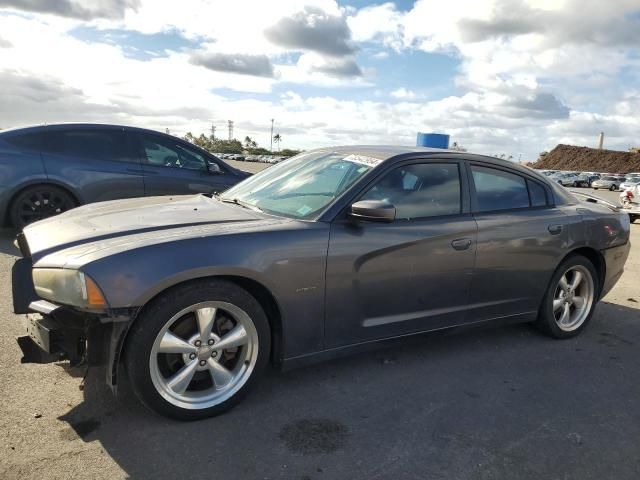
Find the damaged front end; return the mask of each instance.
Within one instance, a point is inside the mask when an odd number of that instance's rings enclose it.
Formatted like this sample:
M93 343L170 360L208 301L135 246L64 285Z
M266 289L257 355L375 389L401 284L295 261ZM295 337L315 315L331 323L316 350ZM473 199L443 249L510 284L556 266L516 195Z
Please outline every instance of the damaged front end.
M12 271L13 305L15 314L23 314L23 323L26 334L16 339L23 355L20 363L47 363L68 360L72 367L106 367L106 382L115 394L117 383L119 356L126 331L135 312L130 311L95 313L81 311L72 307L61 305L39 298L35 290L32 275L32 261L25 238L20 233L16 243L25 257L15 261Z

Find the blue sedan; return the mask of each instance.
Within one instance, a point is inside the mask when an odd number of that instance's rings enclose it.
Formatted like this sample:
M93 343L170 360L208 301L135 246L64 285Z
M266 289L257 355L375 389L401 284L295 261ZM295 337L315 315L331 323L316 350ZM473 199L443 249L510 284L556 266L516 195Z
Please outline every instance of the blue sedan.
M250 175L230 166L206 151L176 137L146 129L111 125L81 124L61 124L8 130L0 133L0 209L4 222L20 229L30 223L68 210L76 206L94 202L135 197L197 193L219 193Z

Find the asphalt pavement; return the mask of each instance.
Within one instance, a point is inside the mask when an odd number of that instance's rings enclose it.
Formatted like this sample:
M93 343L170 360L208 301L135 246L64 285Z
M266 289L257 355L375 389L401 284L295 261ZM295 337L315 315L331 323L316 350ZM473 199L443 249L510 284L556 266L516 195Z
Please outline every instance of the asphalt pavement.
M401 347L389 348L284 373L271 370L246 400L227 415L191 424L164 419L140 406L125 381L116 399L90 371L83 390L79 390L85 371L70 369L63 363L42 365L20 364L20 353L13 337L22 334L20 317L11 313L10 270L17 252L11 243L14 231L0 232L0 328L0 479L86 478L105 479L131 478L336 479L640 479L640 288L640 223L631 226L633 245L626 272L614 290L600 303L586 333L572 340L556 341L541 335L525 324L453 335L420 337Z

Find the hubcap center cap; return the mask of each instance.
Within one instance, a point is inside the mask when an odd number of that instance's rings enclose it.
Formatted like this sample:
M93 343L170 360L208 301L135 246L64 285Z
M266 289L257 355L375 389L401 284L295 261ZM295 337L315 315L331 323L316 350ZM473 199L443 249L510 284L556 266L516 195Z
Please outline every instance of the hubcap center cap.
M198 360L207 360L211 357L211 353L213 350L212 346L206 345L199 348L198 347L197 356Z

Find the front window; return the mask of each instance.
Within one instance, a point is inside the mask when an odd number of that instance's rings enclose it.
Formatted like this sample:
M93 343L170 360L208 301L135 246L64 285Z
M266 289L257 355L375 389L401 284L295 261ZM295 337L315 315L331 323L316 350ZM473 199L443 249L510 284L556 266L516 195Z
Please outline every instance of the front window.
M302 154L262 171L228 190L222 195L221 199L255 207L268 213L301 219L310 219L319 214L357 180L381 162L381 160L366 156L325 151Z
M149 165L176 168L191 170L206 170L207 164L205 158L200 154L177 143L158 137L143 135L141 139L145 157L144 161Z
M413 164L399 167L389 172L361 197L361 200L380 200L392 204L396 209L396 220L411 220L437 216L457 214L461 213L461 191L458 164L450 164L426 163L424 164Z

